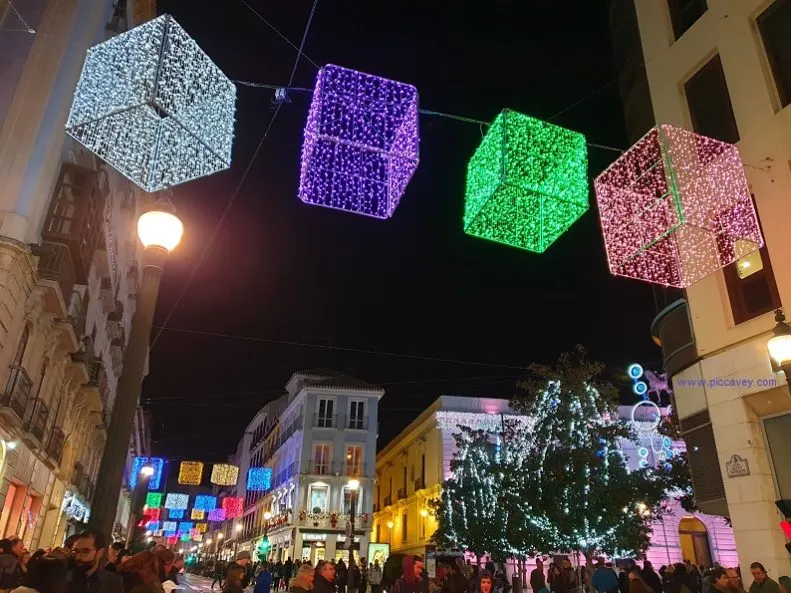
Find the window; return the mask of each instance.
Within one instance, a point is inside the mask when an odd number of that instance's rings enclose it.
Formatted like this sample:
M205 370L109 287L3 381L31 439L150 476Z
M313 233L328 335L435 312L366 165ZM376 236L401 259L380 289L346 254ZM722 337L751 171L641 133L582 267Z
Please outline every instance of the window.
M668 0L668 6L675 39L679 39L707 10L707 4L706 0Z
M312 474L323 475L331 474L331 457L332 453L331 448L331 444L327 443L314 443L313 470Z
M346 452L346 476L363 476L363 449L361 445L348 445Z
M716 55L687 81L684 86L687 101L693 128L696 133L730 143L735 143L739 141L739 135L720 57Z
M356 401L352 400L349 405L348 428L353 429L361 430L366 428L365 423L365 418L364 414L365 408L365 401Z
M353 496L356 498L355 503L355 513L360 515L361 511L362 491L359 486L355 496L352 490L347 487L344 487L343 494L343 507L342 512L350 515L352 506L352 500Z
M406 543L408 536L408 525L407 520L408 516L405 511L402 515L402 520L401 539L402 543Z
M420 476L422 487L424 487L425 489L426 481L426 458L425 454L422 454L421 457L421 476Z
M791 465L782 461L787 456L788 448L788 435L791 434L791 414L784 415L770 418L764 420L764 426L771 458L773 463L774 471L780 495L780 499L786 500L791 499Z
M375 530L375 541L378 543L382 541L381 538L381 524L377 522Z
M764 44L770 66L778 92L782 108L790 104L791 100L791 35L789 31L789 23L791 23L791 0L775 0L758 18L756 23Z
M316 419L316 426L322 428L330 428L334 426L333 417L334 419L334 400L330 399L320 399L318 403L318 411Z
M758 250L742 258L723 269L725 280L734 321L736 325L740 324L775 310L781 306L780 299L767 249L764 245Z
M309 485L309 491L308 495L309 499L309 512L314 513L322 513L328 511L329 493L329 486L325 484L314 483Z
M24 326L12 365L17 367L22 366L22 364L28 343L29 339L30 331L27 322Z

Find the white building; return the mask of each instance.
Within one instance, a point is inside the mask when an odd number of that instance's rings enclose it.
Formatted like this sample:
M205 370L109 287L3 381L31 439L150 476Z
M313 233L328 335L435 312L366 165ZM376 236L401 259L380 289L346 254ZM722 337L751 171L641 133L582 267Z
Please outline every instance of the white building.
M250 467L271 467L271 487L265 492L247 492L245 514L239 536L239 549L257 550L265 536L271 545L269 558L276 561L291 558L309 559L313 563L322 558L348 558L345 533L354 495L347 485L352 478L359 481L355 514L355 541L364 556L368 546L373 504L377 430L378 401L384 394L383 390L358 379L328 370L296 372L285 386L287 393L261 409L248 427L245 435ZM272 513L268 523L263 517L265 512Z
M652 327L653 338L662 346L666 371L672 378L676 409L688 447L697 503L706 512L730 517L744 575L752 561L762 561L773 578L791 573L791 555L785 547L787 541L779 525L783 518L775 502L791 499L791 398L785 376L774 369L766 347L775 323L773 311L791 302L791 236L787 227L791 177L791 0L613 0L612 19L624 23L630 13L639 35L631 60L627 52L621 53L622 87L629 122L644 127L651 125L644 113L652 108L654 122L674 125L738 145L766 243L763 248L689 287L683 296L657 315ZM628 27L614 27L616 45L628 46ZM634 138L647 130L631 129Z

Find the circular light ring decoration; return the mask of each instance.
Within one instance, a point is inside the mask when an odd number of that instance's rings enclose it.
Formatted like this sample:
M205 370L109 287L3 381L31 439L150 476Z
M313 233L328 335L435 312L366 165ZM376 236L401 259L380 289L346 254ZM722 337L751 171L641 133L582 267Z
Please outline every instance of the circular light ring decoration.
M645 395L648 390L648 387L646 383L642 381L636 381L633 385L632 390L634 394L642 396Z
M636 380L643 376L644 372L643 367L637 363L633 363L628 367L627 372L631 379Z
M649 400L643 400L633 406L630 415L630 419L632 424L638 432L643 433L651 432L656 430L660 423L662 418L661 411L658 405Z

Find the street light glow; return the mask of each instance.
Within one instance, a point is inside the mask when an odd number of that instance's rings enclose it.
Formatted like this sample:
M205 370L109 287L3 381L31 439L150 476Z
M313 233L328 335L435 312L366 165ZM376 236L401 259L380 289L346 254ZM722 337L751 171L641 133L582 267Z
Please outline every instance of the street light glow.
M242 531L243 527L243 525L242 524L238 524L235 526L235 530L237 533Z
M141 468L140 473L141 475L149 478L153 475L155 471L153 467L149 465L145 465Z
M169 252L176 248L180 242L183 234L184 228L182 223L178 217L171 213L163 210L151 210L143 214L139 217L137 227L140 240L144 247L160 247Z
M359 489L360 483L358 479L353 479L348 480L347 486L349 489L355 491Z
M767 344L770 356L781 367L791 362L791 328L785 321L785 317L783 311L779 309L775 312L775 320L777 324L773 330L773 337L769 339Z
M219 540L223 539L224 535L221 531L220 533L217 534L217 539Z
M424 508L420 510L420 515L424 518L425 518L429 515L429 511L426 509Z
M387 523L386 524L389 529L392 529L394 526L394 522L392 521L387 521Z
M10 450L16 449L17 443L16 441L6 441L6 447Z
M271 519L272 515L273 514L269 511L265 511L264 515L264 519L267 521L269 521Z

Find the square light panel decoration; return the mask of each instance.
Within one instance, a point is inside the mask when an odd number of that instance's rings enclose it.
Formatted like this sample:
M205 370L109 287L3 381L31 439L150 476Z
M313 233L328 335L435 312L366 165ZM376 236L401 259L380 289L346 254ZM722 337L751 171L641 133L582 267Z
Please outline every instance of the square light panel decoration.
M497 116L468 164L463 228L467 234L541 254L585 213L589 207L587 167L587 145L583 134L507 109Z
M227 497L222 500L222 508L224 511L225 519L232 519L242 516L244 509L244 498L240 497Z
M217 522L225 520L225 508L216 508L209 511L208 516L208 521Z
M327 207L382 219L391 218L418 164L419 152L418 94L415 86L328 64L319 72L304 133L299 192L300 199L307 204Z
M207 531L208 525L205 521L200 523L196 523L195 528L195 529L201 533L205 533Z
M734 145L710 138L676 127L662 124L652 129L598 177L594 182L609 268L612 274L678 288L686 288L735 261L759 249L764 243L738 148Z
M189 485L196 486L200 485L202 479L204 463L197 461L181 461L179 469L178 484L183 485Z
M177 523L173 521L165 521L162 523L162 527L163 531L171 533L175 533L177 529Z
M186 510L188 506L189 495L184 493L168 493L165 500L164 507L169 510ZM168 517L171 517L170 513Z
M185 510L181 509L169 509L168 512L168 518L172 520L175 519L182 519L184 518Z
M206 511L195 508L194 507L191 511L191 516L189 517L193 520L204 520Z
M148 486L148 490L160 490L162 483L162 479L165 463L164 458L146 457L139 456L133 458L132 466L130 471L129 480L129 486L132 490L136 488L138 477L143 467L148 466L152 467L154 472L149 479Z
M148 492L146 496L146 500L145 504L149 509L158 508L162 507L163 499L164 494L157 492Z
M238 480L239 469L238 466L227 464L214 464L212 468L211 481L212 484L223 486L235 486Z
M154 192L226 169L231 165L236 95L236 87L170 15L163 15L88 49L66 127L67 133L147 192Z
M271 487L272 472L271 468L263 467L253 467L248 470L247 483L247 491L268 491Z
M193 507L195 510L208 511L214 510L217 506L217 500L215 496L209 495L196 495Z

